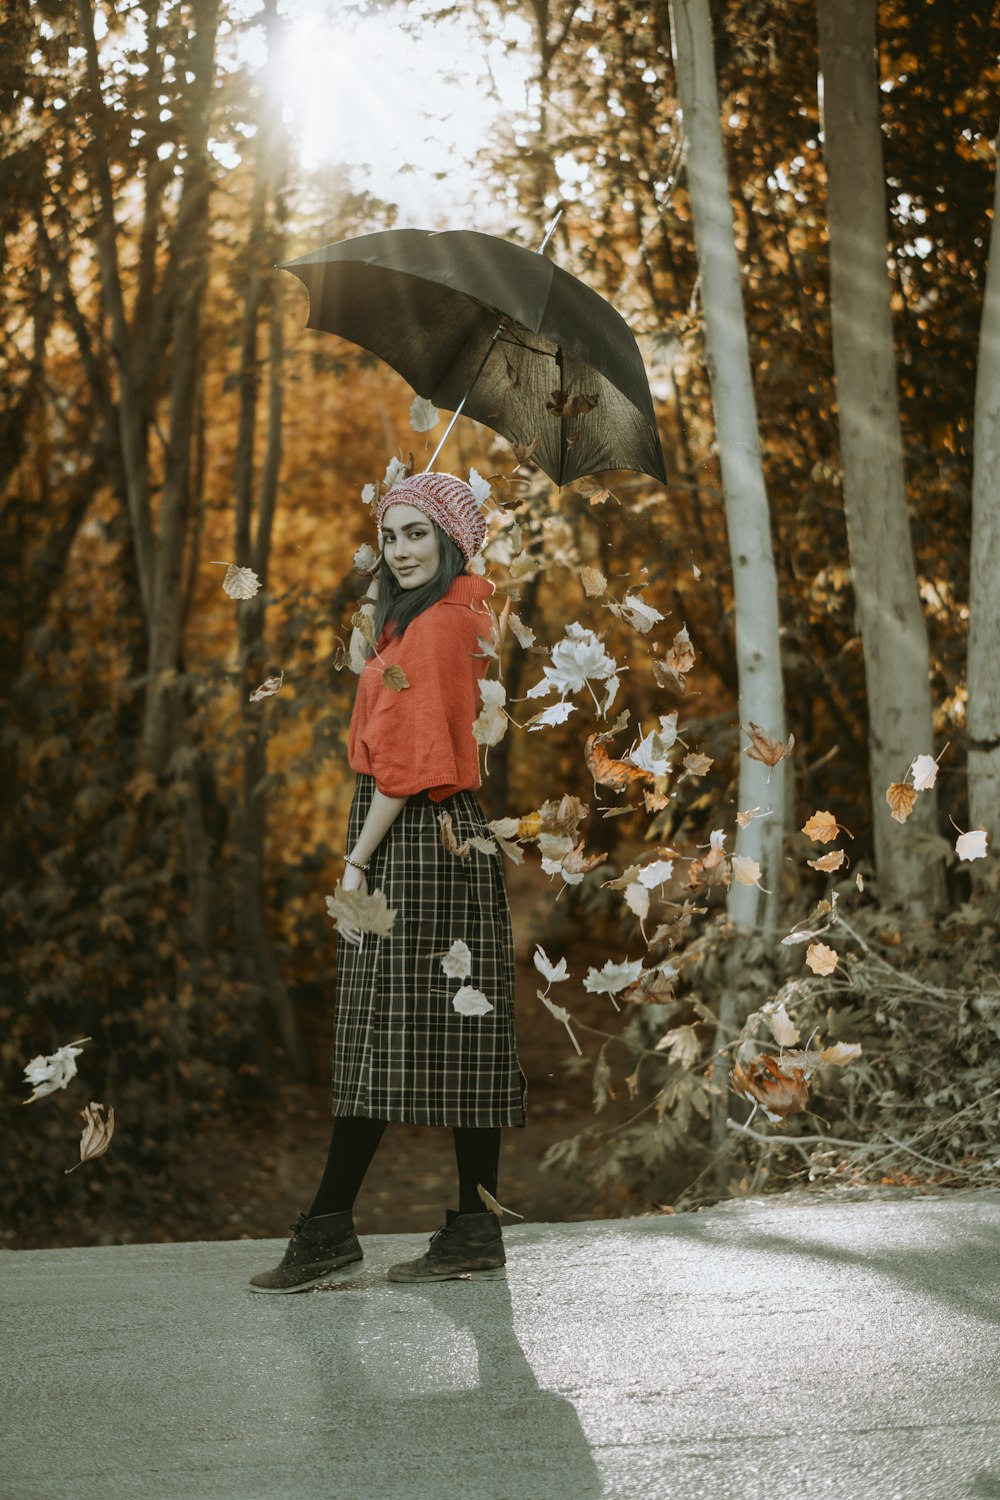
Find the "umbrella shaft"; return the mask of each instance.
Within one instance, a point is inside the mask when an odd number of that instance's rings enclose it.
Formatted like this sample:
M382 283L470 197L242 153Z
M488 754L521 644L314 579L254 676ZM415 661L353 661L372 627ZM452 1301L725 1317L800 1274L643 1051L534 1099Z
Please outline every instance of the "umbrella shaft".
M432 455L425 472L431 471L435 462L454 426L486 363L505 327L505 323L501 320L497 327L471 382L465 394L453 413L446 429Z

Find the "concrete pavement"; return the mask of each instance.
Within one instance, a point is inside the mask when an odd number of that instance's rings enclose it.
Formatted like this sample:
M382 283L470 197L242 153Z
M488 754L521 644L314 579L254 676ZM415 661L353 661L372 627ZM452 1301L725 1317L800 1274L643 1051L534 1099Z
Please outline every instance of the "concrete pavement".
M366 1238L363 1272L337 1288L282 1297L253 1295L247 1277L281 1257L285 1239L0 1253L0 1497L4 1500L522 1500L798 1500L1000 1500L1000 1194L901 1201L763 1200L687 1215L507 1228L508 1282L399 1287L383 1279L389 1263L425 1248L427 1234Z

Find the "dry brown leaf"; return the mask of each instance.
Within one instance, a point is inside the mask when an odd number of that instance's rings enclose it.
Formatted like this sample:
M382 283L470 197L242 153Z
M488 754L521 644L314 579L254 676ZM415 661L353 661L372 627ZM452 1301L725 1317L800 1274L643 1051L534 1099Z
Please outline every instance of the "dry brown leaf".
M805 960L806 964L815 974L824 976L833 972L837 968L838 958L837 951L825 944L816 942L810 944L806 951Z
M649 773L629 764L612 758L599 741L600 736L592 735L587 738L584 751L586 763L596 785L607 786L619 792L625 792L634 782L646 782L652 779Z
M477 1192L480 1199L488 1210L498 1216L507 1214L514 1218L523 1219L523 1216L501 1205L482 1184L477 1184Z
M510 627L521 648L527 649L535 645L535 634L532 629L524 625L517 613L512 612L509 617Z
M686 693L686 681L684 676L655 657L651 660L654 679L658 686L668 689L682 696Z
M339 930L343 927L372 933L383 938L391 931L397 915L396 910L389 908L385 895L380 889L370 893L359 891L345 892L338 881L334 895L326 897L327 912Z
M695 654L686 625L682 627L674 636L671 646L666 655L665 665L676 673L684 674L690 671L693 667L695 659Z
M760 879L762 871L759 863L750 856L734 855L731 862L732 866L732 872L738 883L748 885L757 885Z
M231 598L238 600L246 600L252 598L259 592L261 585L256 573L248 568L242 568L233 563L213 562L211 566L222 566L227 569L222 585L224 592Z
M841 848L830 852L815 860L808 860L806 865L822 872L829 872L840 868L843 864L846 857L845 853Z
M824 843L832 842L838 835L841 827L829 811L816 811L802 828L802 833L817 842Z
M517 462L516 467L531 461L541 441L541 436L539 435L530 439L527 443L521 444L513 443L512 447Z
M86 1123L80 1139L80 1160L71 1167L63 1170L66 1174L87 1161L106 1153L115 1129L115 1111L113 1106L109 1108L106 1121L99 1114L106 1107L101 1103L92 1101L80 1113Z
M905 782L898 782L890 785L885 793L886 799L891 811L892 818L899 823L905 823L916 804L918 793L914 786Z
M385 668L382 674L381 680L384 686L395 692L399 692L411 686L402 668L396 662Z
M360 608L351 616L351 624L353 628L358 630L366 642L374 647L376 645L371 612Z
M803 1071L798 1068L783 1069L771 1055L765 1055L744 1069L738 1061L734 1066L730 1076L734 1092L760 1105L769 1118L777 1119L807 1108L808 1101L808 1085Z
M757 760L772 767L791 754L795 742L794 735L790 734L786 744L771 737L758 725L751 721L748 728L741 726L750 737L752 742L750 746L744 748L743 752L748 758Z
M770 815L771 810L757 807L748 811L738 811L736 814L736 820L740 827L746 829L755 817Z
M714 759L701 753L690 753L684 757L682 763L687 773L699 777L704 776L714 763Z
M601 597L607 590L607 579L599 569L588 565L580 568L580 575L587 597Z

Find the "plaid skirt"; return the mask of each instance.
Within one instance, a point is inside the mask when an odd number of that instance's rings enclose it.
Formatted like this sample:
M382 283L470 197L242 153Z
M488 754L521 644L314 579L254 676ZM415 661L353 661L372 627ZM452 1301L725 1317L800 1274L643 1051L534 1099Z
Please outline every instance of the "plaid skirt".
M368 890L381 889L398 916L385 939L365 932L361 950L338 938L332 1094L333 1113L440 1126L485 1127L524 1126L526 1082L515 1051L514 962L510 915L499 855L471 851L465 860L444 850L437 813L449 811L459 844L471 836L489 837L481 808L472 792L464 790L435 804L424 792L410 796L369 863ZM483 1016L463 1016L451 1003L462 981L445 975L440 962L457 938L465 941L471 953L471 985L485 993L494 1008ZM348 850L358 838L374 793L374 777L359 773L349 818Z

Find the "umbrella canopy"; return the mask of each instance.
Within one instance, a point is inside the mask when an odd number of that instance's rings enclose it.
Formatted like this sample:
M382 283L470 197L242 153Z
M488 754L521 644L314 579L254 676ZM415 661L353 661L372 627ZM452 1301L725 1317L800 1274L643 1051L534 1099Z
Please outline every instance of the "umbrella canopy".
M541 255L480 232L403 229L379 232L339 242L282 264L310 291L309 327L335 333L380 356L435 405L454 410L464 399L466 412L518 446L538 442L532 458L558 485L606 469L632 469L667 482L649 387L640 353L626 322L600 295ZM482 366L500 323L500 338ZM569 401L552 400L554 392L564 392Z

